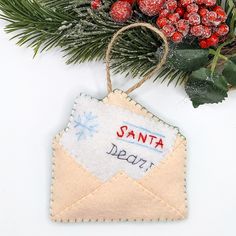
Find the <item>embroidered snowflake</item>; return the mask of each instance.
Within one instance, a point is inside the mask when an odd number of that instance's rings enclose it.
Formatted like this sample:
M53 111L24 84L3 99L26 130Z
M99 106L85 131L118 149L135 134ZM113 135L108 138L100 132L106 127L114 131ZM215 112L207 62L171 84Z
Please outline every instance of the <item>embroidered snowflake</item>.
M77 120L73 121L75 122L74 128L76 129L76 134L78 141L82 139L86 139L88 137L92 137L97 131L98 124L97 123L97 116L95 116L91 113L93 112L84 112L84 114L82 115L78 115Z

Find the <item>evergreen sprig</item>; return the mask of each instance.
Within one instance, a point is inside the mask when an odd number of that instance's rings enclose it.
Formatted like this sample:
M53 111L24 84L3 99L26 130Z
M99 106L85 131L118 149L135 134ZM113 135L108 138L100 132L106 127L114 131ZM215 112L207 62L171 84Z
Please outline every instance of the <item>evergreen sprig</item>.
M63 35L59 34L58 29L61 26L62 22L74 20L73 16L69 15L59 11L54 11L51 9L40 4L36 1L30 1L4 0L0 0L0 8L2 12L0 17L10 23L6 27L6 32L10 33L15 32L15 36L11 39L18 38L18 44L21 45L27 44L27 46L34 48L35 54L36 54L41 46L43 51L44 50L60 45L63 39Z
M128 22L121 24L115 22L110 18L109 13L110 6L116 0L103 0L103 4L99 11L95 11L90 8L91 0L0 0L0 18L8 22L6 26L6 32L15 34L12 39L18 38L18 45L26 45L34 49L35 55L39 52L56 47L60 47L67 59L67 63L80 63L86 61L99 60L103 60L107 46L113 35L122 27L128 24L139 21L154 23L155 18L147 17L140 12L136 5L133 16ZM218 0L218 4L223 6L228 16L227 23L230 27L230 33L226 42L216 49L204 50L199 48L196 42L190 38L178 45L170 43L170 51L166 65L157 73L154 81L161 79L163 81L168 79L168 85L174 81L176 85L185 82L186 90L195 107L205 103L212 103L222 101L227 95L227 83L231 86L235 86L234 73L236 71L235 56L236 49L235 36L236 8L233 0ZM161 39L151 31L144 28L136 28L124 33L115 45L112 51L112 68L115 73L125 73L125 75L138 76L144 76L152 70L160 60L163 51ZM212 78L209 83L209 73Z
M105 0L102 9L95 12L90 9L90 0L0 0L0 9L2 13L0 17L8 22L6 28L6 32L15 34L13 38L18 38L18 45L26 45L33 48L36 55L39 51L48 50L54 47L61 47L67 59L67 63L80 63L85 61L100 60L104 58L106 48L113 34L118 30L125 25L116 23L109 17L108 10L112 1ZM136 28L124 34L114 47L112 55L112 67L116 73L122 73L133 76L144 75L151 71L159 61L160 57L159 53L162 43L158 37L148 30ZM177 78L176 82L183 82L188 73L169 67L165 67L156 75L156 79L161 76L172 81ZM127 24L133 23L131 19Z

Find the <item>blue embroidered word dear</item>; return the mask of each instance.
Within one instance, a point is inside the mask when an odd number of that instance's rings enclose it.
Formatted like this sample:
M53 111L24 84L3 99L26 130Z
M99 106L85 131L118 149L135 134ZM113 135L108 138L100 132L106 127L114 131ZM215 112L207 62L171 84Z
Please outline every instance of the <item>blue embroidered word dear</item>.
M138 157L138 155L130 154L124 149L119 149L117 145L113 143L112 142L112 146L110 150L111 151L109 151L105 153L113 157L117 158L117 160L125 161L125 163L130 164L137 167L143 171L145 172L152 168L154 165L154 163L143 158Z
M97 123L97 116L95 116L91 113L93 112L84 112L83 115L78 115L77 119L74 122L74 128L76 129L76 133L77 139L78 141L82 139L87 139L87 137L92 137L97 131L98 124Z

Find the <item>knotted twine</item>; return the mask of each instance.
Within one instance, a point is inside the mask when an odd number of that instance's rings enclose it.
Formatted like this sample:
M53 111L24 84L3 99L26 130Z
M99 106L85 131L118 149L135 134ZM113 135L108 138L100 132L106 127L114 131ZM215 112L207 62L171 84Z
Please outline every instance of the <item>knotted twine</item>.
M125 92L128 94L132 92L136 89L140 87L156 73L165 63L167 59L167 56L169 52L169 47L166 36L158 29L150 24L148 23L134 23L127 26L125 26L116 32L113 36L108 46L106 53L106 60L105 58L106 63L106 67L107 85L108 94L112 92L113 88L111 78L110 68L111 52L112 48L114 44L118 39L120 34L129 29L139 27L144 27L149 29L153 31L159 36L160 36L164 43L164 52L162 58L158 64L156 66L154 70L153 70L148 74L141 80L135 84Z

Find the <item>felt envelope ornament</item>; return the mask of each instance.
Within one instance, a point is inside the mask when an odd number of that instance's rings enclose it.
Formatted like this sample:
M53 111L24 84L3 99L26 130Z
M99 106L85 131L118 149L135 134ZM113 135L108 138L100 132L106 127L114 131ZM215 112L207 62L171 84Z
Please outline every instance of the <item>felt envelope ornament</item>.
M80 95L76 100L69 124L66 129L55 138L53 144L54 153L53 158L54 162L51 207L51 220L63 222L96 221L175 220L185 219L187 213L185 183L185 173L186 141L177 128L169 125L153 115L140 105L127 96L128 95L120 90L116 90L100 101L85 95Z
M177 128L170 125L159 119L129 97L128 94L140 86L154 74L165 62L168 52L168 41L161 31L147 23L134 23L120 29L113 37L108 47L106 55L108 96L101 101L81 94L76 100L68 127L54 139L53 146L54 151L53 160L53 175L51 205L51 217L53 221L68 222L93 221L176 220L184 219L187 213L185 183L186 139L182 136ZM119 34L128 29L141 26L153 30L162 38L165 44L163 58L153 71L125 92L118 90L113 91L110 76L109 62L111 49L114 42Z

